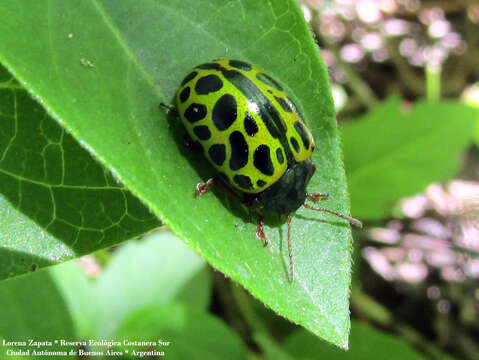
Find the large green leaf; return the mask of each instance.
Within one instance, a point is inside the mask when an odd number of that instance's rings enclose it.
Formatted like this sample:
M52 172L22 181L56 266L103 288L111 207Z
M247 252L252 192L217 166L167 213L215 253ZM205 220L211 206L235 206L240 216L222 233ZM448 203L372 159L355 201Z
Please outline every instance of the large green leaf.
M353 214L363 219L379 219L390 215L391 210L400 198L422 192L429 183L444 181L453 176L461 168L460 155L472 141L475 123L479 113L479 109L456 102L419 102L409 109L401 108L401 101L395 97L385 102L368 114L354 122L347 123L342 129L345 163L351 195Z
M41 103L54 118L182 238L211 264L241 284L275 311L330 341L346 347L349 329L348 291L350 280L350 229L345 222L328 215L319 216L302 209L293 218L293 248L296 270L295 282L289 284L287 275L286 226L274 217L268 219L266 229L271 244L266 250L255 236L256 226L245 208L234 205L219 192L208 194L199 199L192 197L195 184L214 174L203 160L183 154L178 138L182 137L177 125L158 109L159 102L171 102L179 83L189 68L213 58L237 58L254 63L282 82L305 116L316 139L317 149L313 157L318 169L309 187L310 192L328 192L332 198L324 205L339 211L348 212L348 201L327 72L297 3L292 0L262 1L250 0L228 1L132 1L72 1L58 0L30 2L9 0L0 2L0 60ZM81 241L92 248L92 237Z
M96 292L97 300L95 306L99 314L96 333L99 338L109 338L119 322L130 313L142 307L156 305L174 301L187 303L191 305L206 310L211 292L211 280L207 271L204 261L182 242L170 232L165 231L160 233L152 235L140 242L130 242L122 246L105 268L101 276L96 283Z
M49 265L56 262L56 257L50 259L48 255L42 255L47 251L57 254L60 259L73 255L70 249L64 247L62 243L37 226L32 220L17 210L0 194L0 279L2 279L30 271L35 271L37 268Z
M46 114L45 110L36 102L18 84L4 68L0 68L0 190L10 205L0 196L0 245L0 279L54 263L108 246L142 233L158 225L158 220L128 191L114 180L112 176L89 155L62 127ZM34 222L53 236L41 231ZM30 218L20 215L19 210Z
M115 337L119 341L126 339L139 342L146 341L157 342L156 346L141 347L137 346L121 346L122 351L128 350L126 358L139 358L132 352L157 350L164 352L164 356L169 359L218 359L243 360L247 359L245 346L237 335L220 320L210 314L199 309L185 304L171 303L153 306L144 307L130 314L120 325ZM158 339L162 341L159 345Z
M259 332L254 334L254 338L256 342L262 350L266 359L271 360L292 360L296 358L289 355L283 348L283 347L276 343L271 336L263 332Z
M111 339L121 321L143 308L173 302L188 304L193 310L193 323L197 317L208 320L213 329L218 329L217 320L209 320L210 316L193 309L206 311L211 291L211 284L204 262L181 241L168 232L151 235L140 242L130 242L122 245L96 281L88 279L77 262L71 261L28 275L0 282L0 340L21 341L30 338L37 340L53 340L64 339L73 341L85 339ZM19 351L19 346L3 346L0 341L0 359L8 348ZM218 351L224 351L232 342L217 347ZM43 350L69 350L68 346ZM24 346L22 350L34 350L32 346ZM238 346L239 341L233 338L233 346ZM90 347L89 350L102 350L98 347ZM204 333L197 333L199 337L204 337ZM229 331L225 331L227 336L232 337ZM214 346L210 346L210 351L215 351ZM206 345L209 341L202 341Z
M75 329L69 311L60 291L48 272L42 271L34 274L19 277L0 282L0 339L3 338L7 343L0 342L0 359L10 359L6 353L7 349L18 351L29 351L27 358L41 358L32 356L34 351L69 351L57 341L61 339L70 340L75 340ZM29 339L36 341L48 341L52 344L38 347L29 345ZM8 342L25 342L25 346L21 345L8 346Z
M78 261L72 260L49 268L46 270L54 281L66 304L76 330L77 339L84 339L93 338L99 323L98 320L102 310L98 305L98 297L95 291L95 281L87 277L85 271ZM29 277L26 276L21 279Z

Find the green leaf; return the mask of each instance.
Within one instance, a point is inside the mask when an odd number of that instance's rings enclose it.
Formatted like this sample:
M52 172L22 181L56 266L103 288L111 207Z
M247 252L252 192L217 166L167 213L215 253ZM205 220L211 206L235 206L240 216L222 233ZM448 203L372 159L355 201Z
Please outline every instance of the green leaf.
M142 233L158 225L158 220L102 167L61 127L47 115L42 107L30 98L29 94L18 85L4 69L0 67L0 191L3 195L0 199L0 279L29 271L32 267L38 268L103 248Z
M77 261L69 261L55 266L51 267L46 270L54 281L66 304L73 321L77 336L77 339L87 339L93 337L98 321L100 308L98 306L98 299L95 293L95 285L94 280L90 279L86 276L85 272Z
M25 351L29 350L31 355L34 350L65 351L64 347L54 341L60 339L66 339L71 340L75 338L74 326L68 309L60 291L48 272L40 271L36 273L7 280L0 282L0 337L8 341L27 341L26 346L11 346L10 349ZM37 341L50 341L52 345L39 348L28 346L28 339L33 339ZM0 357L5 358L3 352L7 349L0 345Z
M353 214L362 219L379 219L389 216L393 207L400 198L422 192L429 183L444 181L453 176L461 168L460 155L471 143L475 124L479 110L456 102L419 102L410 109L401 109L401 101L395 97L385 102L370 113L356 121L345 124L342 130L345 164L350 189Z
M34 271L40 267L46 266L56 262L56 257L42 256L46 249L52 253L56 254L61 258L65 258L73 255L71 250L64 247L62 243L37 226L31 219L12 207L10 203L0 194L0 280L30 271Z
M216 359L221 360L225 359L238 360L247 359L245 346L236 334L217 318L197 308L181 304L172 303L143 308L132 314L122 322L115 338L120 340L127 339L131 341L158 341L159 339L170 344L147 347L131 346L123 346L123 350L128 349L131 357L138 358L132 354L132 350L141 351L155 350L164 352L166 359Z
M182 242L167 232L152 235L140 242L130 242L122 245L96 282L89 280L76 262L71 261L28 276L23 276L0 283L0 309L0 318L7 320L4 329L0 323L0 335L7 339L16 340L35 335L33 331L39 328L37 337L42 340L44 335L49 336L50 332L42 334L43 326L35 327L31 330L26 330L19 325L19 329L9 333L8 323L13 315L19 321L24 316L33 316L34 320L40 324L58 320L59 324L53 329L56 339L105 339L111 337L116 329L116 325L128 315L145 306L151 306L173 301L186 303L195 308L206 310L209 304L209 298L211 291L211 282L204 262ZM45 301L49 300L50 292L52 304L44 311L42 307ZM61 313L49 319L53 310ZM74 330L66 328L66 320ZM28 320L25 326L30 327ZM45 288L40 290L43 283ZM19 311L26 311L24 315Z
M180 301L205 310L209 304L209 299L211 292L211 280L207 271L205 262L175 236L168 232L162 232L151 236L139 242L129 242L122 246L105 268L95 285L96 299L95 307L98 313L96 335L101 338L108 338L115 330L118 323L130 313L144 306L149 306L176 301Z
M271 360L292 360L296 358L291 356L280 346L280 345L274 342L273 338L266 333L262 332L258 332L254 334L254 338L255 342L259 345L265 355L265 358Z
M346 348L349 328L348 296L349 292L351 239L348 223L327 214L321 216L301 208L293 218L292 242L296 273L294 283L288 283L287 226L274 217L267 219L266 232L271 243L266 250L255 236L256 225L246 209L232 204L232 200L218 192L208 194L199 199L193 197L194 186L214 173L204 160L184 154L181 143L182 131L158 109L159 102L171 102L180 81L191 67L214 58L238 58L255 64L283 83L310 125L317 144L313 159L318 169L309 187L309 192L328 192L331 198L324 206L347 214L349 205L327 71L297 2L292 0L263 1L245 0L230 2L219 0L205 2L180 0L165 2L112 1L57 1L24 3L13 0L3 0L0 5L0 60L41 103L54 118L183 239L212 265L239 282L274 311L338 345ZM94 239L87 238L84 242L88 247Z
M349 359L360 360L380 359L397 360L419 360L424 358L412 349L402 340L388 334L380 332L369 326L353 320L350 335L350 347L349 351L343 351L317 339L309 333L303 330L299 330L292 334L286 344L285 349L296 359L314 359L345 360Z
M70 310L79 338L108 338L115 330L118 323L130 313L142 307L176 301L185 303L206 310L209 305L211 290L211 280L204 262L181 241L169 232L163 232L150 235L140 241L127 242L118 249L99 277L94 281L87 278L78 263L71 261L48 269Z

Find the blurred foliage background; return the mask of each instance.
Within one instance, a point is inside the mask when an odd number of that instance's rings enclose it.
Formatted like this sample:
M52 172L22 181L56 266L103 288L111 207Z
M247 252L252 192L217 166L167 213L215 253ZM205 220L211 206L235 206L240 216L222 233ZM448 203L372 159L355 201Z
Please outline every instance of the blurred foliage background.
M479 151L478 113L479 99L479 3L475 1L379 0L338 1L303 1L304 12L312 27L331 76L336 107L342 130L346 170L351 193L353 214L368 222L366 231L354 234L356 257L352 298L352 316L371 321L394 332L422 349L430 357L438 356L431 346L450 352L459 358L476 359L479 355L479 292L478 288L479 266Z
M142 340L162 334L166 343L160 347L170 358L185 359L245 359L422 359L479 359L479 2L471 0L301 0L300 5L328 68L341 135L353 216L361 219L365 225L364 230L354 231L353 278L350 298L352 321L349 352L345 352L319 339L275 314L222 274L212 269L190 249L164 228L118 246L26 276L17 277L0 283L0 337L13 339L17 337L88 338L125 338ZM156 220L145 212L142 219L132 219L148 226L157 225ZM129 350L125 345L104 345L104 349ZM132 237L128 233L118 235L122 239ZM88 351L89 346L80 344L79 348ZM101 181L107 176L98 171ZM130 207L138 206L133 198ZM106 180L115 188L114 180ZM160 258L156 254L169 254Z

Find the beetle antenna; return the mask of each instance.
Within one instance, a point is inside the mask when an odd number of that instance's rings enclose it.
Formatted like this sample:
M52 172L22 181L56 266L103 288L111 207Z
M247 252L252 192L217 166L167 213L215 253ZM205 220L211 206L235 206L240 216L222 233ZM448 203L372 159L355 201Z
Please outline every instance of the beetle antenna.
M160 106L166 109L167 111L167 115L174 117L178 117L179 115L178 111L175 107L164 103L160 103Z
M347 220L350 224L359 228L362 228L362 222L352 217L345 215L342 214L335 211L324 208L317 208L313 207L306 203L302 205L311 210L319 211L322 212L326 212Z
M294 266L292 253L291 236L290 238L291 230L291 216L289 215L287 216L288 234L288 242L289 262L289 278L290 282L293 282L294 276Z

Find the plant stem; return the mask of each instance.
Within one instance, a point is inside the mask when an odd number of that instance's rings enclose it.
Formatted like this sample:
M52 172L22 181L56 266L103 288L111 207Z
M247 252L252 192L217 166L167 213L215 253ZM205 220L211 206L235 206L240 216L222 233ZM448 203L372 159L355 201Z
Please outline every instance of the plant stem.
M224 277L224 275L218 272L213 271L214 287L225 316L231 325L231 326L240 336L246 344L252 344L252 338L248 323L242 313L235 304L236 300L231 291L230 281Z
M258 318L252 306L248 295L245 290L235 283L231 282L230 288L232 292L233 297L237 305L239 310L252 332L268 333L266 326Z
M425 354L431 359L444 359L445 357L441 350L426 340L418 331L406 324L394 318L394 315L386 308L377 302L355 286L353 285L351 296L351 305L353 310L357 312L359 316L373 321L382 326L390 328L403 337L407 341Z
M416 94L420 96L424 94L424 81L417 76L412 69L411 65L402 57L398 50L398 42L392 39L386 39L386 46L389 53L391 61L393 62L397 69L400 77L404 83L407 88L408 88Z
M363 103L369 110L378 105L379 102L370 86L359 76L350 64L342 60L340 55L339 50L330 45L325 48L333 52L339 65L346 75L348 79L348 84L353 91L356 95Z
M441 65L434 63L428 63L425 68L426 74L426 96L428 101L437 101L440 99L441 85Z
M312 14L311 25L313 31L317 38L323 40L324 48L333 53L338 64L341 69L346 75L348 79L348 85L355 94L368 109L371 109L376 106L379 102L370 86L357 73L352 66L352 65L342 60L340 53L339 48L328 42L323 38L318 30L319 26L319 13L318 9L313 7L306 2L305 2Z

